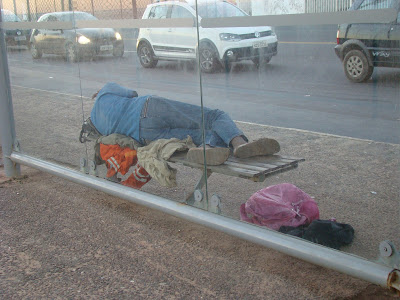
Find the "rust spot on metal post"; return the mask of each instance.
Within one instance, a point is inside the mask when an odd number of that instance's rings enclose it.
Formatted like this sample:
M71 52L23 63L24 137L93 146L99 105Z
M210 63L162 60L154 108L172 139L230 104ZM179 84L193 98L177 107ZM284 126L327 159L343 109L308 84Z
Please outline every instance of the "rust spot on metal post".
M400 270L395 269L388 275L387 284L388 288L394 291L396 291L399 296L400 296Z

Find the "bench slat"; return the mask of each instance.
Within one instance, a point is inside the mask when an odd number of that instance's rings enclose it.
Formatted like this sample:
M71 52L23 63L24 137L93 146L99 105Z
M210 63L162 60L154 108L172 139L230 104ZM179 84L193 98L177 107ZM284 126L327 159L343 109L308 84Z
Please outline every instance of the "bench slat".
M261 172L265 171L266 168L263 166L261 166L246 164L234 162L228 160L223 164L241 168ZM271 164L271 168L275 168L277 166L272 166Z
M276 173L284 172L297 167L298 163L305 160L302 158L290 158L277 155L270 155L266 156L259 156L243 159L230 156L224 164L216 166L207 166L207 169L213 172L248 179L254 181L264 181L266 177L270 176ZM182 164L193 168L204 169L204 165L186 161L186 152L181 152L173 155L169 160L169 161Z

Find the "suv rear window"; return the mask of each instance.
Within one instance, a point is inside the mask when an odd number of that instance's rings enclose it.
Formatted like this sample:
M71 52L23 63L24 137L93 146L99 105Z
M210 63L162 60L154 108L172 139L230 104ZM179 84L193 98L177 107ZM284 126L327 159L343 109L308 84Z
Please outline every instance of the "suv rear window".
M359 1L355 3L354 8L356 10L369 10L382 9L394 7L394 4L397 2L394 0L365 0L363 1Z

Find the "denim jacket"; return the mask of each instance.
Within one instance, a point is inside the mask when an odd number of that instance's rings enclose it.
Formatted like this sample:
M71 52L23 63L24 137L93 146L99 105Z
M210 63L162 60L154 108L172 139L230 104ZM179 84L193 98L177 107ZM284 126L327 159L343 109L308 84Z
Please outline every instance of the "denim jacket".
M136 91L131 90L114 83L107 83L99 92L91 112L91 121L97 129L102 135L109 135L114 133L118 133L124 135L129 136L137 141L140 141L139 134L140 133L139 129L141 112L144 105L149 96L143 96L139 97Z

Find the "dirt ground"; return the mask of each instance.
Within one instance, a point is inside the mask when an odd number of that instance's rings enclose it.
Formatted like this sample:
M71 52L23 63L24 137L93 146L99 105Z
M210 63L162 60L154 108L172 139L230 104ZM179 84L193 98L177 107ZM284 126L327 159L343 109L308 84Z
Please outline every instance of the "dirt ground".
M0 177L0 230L1 234L0 251L0 287L2 299L217 299L396 299L396 295L385 289L339 273L319 267L265 248L126 201L110 196L27 167L22 167L23 178L10 180L4 176L4 171L1 166Z
M106 194L27 167L22 167L22 178L10 180L4 176L3 166L0 169L0 299L65 299L254 299L392 299L396 296L385 289L340 273L310 264L266 248ZM400 146L288 129L241 123L237 125L252 139L267 135L280 140L282 155L306 158L297 169L274 176L261 183L220 175L210 177L208 183L209 194L218 193L222 199L223 215L239 220L239 206L258 190L269 185L285 182L293 183L314 198L318 204L321 219L335 218L340 222L351 224L356 232L353 243L341 250L373 260L377 260L379 243L387 238L399 246L399 198ZM83 112L87 115L93 103L90 99L82 99L68 95L57 95L21 88L13 88L13 99L17 136L24 153L77 170L81 157L92 157L92 145L83 145L77 141ZM164 188L152 179L142 190L170 200L181 201L192 189L201 174L196 170L178 166L177 188Z

